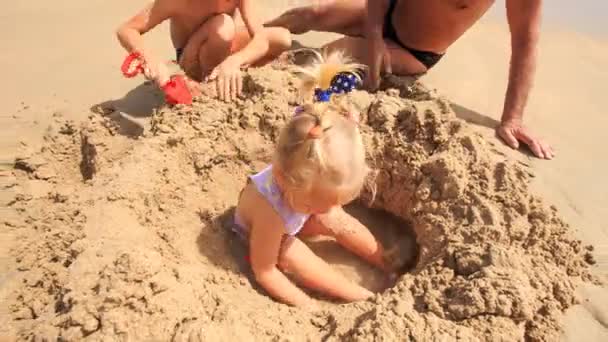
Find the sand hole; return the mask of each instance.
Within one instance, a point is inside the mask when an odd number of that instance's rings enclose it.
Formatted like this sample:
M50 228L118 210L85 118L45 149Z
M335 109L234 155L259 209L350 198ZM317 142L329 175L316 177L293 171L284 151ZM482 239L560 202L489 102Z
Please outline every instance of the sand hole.
M365 225L387 250L392 264L400 275L412 269L416 262L418 251L415 234L408 223L382 210L368 208L359 203L353 203L346 206L345 210ZM386 275L381 271L367 263L362 259L338 245L332 238L322 236L306 239L307 245L319 256L348 278L362 286L374 292L379 292L385 290L388 284Z

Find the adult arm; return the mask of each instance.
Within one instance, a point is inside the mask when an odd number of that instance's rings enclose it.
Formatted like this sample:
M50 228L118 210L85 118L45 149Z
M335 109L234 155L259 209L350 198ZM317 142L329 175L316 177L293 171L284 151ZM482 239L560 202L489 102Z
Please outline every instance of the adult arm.
M523 124L523 114L531 90L536 69L537 49L540 33L540 27L542 7L542 0L506 0L507 16L511 34L511 56L508 85L504 105L501 123L497 129L498 134L511 148L518 148L520 141L529 146L533 153L539 158L550 159L554 156L552 148L530 132Z
M391 67L390 54L384 42L383 31L385 16L388 6L388 1L384 0L367 0L366 5L365 35L368 45L368 58L367 63L369 68L368 85L371 90L377 89L380 82L380 75L383 65L386 72L391 72Z

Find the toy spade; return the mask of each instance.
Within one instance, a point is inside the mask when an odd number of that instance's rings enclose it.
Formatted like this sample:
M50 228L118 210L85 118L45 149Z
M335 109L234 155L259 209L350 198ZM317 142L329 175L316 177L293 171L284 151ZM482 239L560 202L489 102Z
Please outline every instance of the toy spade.
M192 95L189 90L183 75L172 75L167 82L160 86L165 95L165 101L170 104L184 104L188 105L192 104ZM121 71L125 77L130 78L137 76L140 73L144 73L144 62L141 55L137 52L133 52L126 57L121 67Z

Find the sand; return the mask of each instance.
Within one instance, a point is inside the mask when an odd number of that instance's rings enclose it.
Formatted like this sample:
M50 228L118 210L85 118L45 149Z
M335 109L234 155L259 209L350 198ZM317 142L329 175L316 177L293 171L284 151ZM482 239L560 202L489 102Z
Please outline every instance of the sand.
M112 34L116 24L144 2L94 1L79 4L58 0L50 4L9 3L5 9L0 35L11 47L0 52L6 83L0 96L2 177L2 209L0 235L0 299L0 336L4 339L62 334L66 338L115 339L129 336L211 340L245 338L299 340L303 337L352 340L417 338L423 340L445 334L445 340L501 337L510 340L526 336L543 340L604 341L608 338L608 290L592 281L608 275L607 187L603 179L608 170L601 141L606 123L602 91L608 77L603 67L608 61L607 39L574 32L569 28L543 32L539 70L526 121L557 146L559 157L551 162L538 161L519 151L508 150L494 138L491 128L500 114L508 59L508 32L504 22L484 21L471 30L424 80L449 98L453 112L443 113L439 100L413 102L416 109L431 108L431 127L449 127L454 115L469 122L458 131L477 151L464 151L456 140L444 141L441 132L400 133L396 126L388 132L409 136L415 146L445 146L444 159L434 163L425 150L397 150L381 131L404 118L392 111L401 106L411 109L411 100L399 100L392 92L388 100L354 97L363 104L382 101L366 125L369 145L385 147L372 161L390 152L390 161L412 155L407 168L377 163L377 169L406 178L420 174L434 187L459 195L438 200L408 191L400 194L410 207L390 208L390 194L380 195L372 205L401 216L399 227L421 227L428 219L442 228L430 229L444 245L435 244L417 229L422 255L431 258L402 277L397 287L369 303L340 306L328 304L321 313L307 314L275 304L250 283L239 245L221 229L225 210L233 205L239 184L220 181L229 172L238 178L263 164L273 133L283 116L249 136L250 126L232 128L220 143L205 131L198 147L186 134L193 127L177 127L187 143L169 137L164 125L201 114L161 111L151 120L161 125L152 130L147 119L160 102L152 87L120 78L118 67L123 55ZM311 245L341 271L370 288L378 287L377 274L328 242L311 241ZM164 26L146 38L149 45L169 59L172 54ZM91 106L109 101L121 126L97 114L88 119ZM198 123L214 132L213 118L217 118L221 130L234 126L220 114L231 110L216 104L210 120ZM520 212L496 200L503 197L535 214L527 224ZM305 35L300 41L316 44L331 39L326 34ZM589 269L584 262L588 244L593 244L596 264ZM521 232L492 229L513 224L512 217L524 223ZM204 155L197 158L200 171L181 170L197 164L186 153L194 149ZM504 169L505 189L496 189L496 171ZM409 233L403 233L403 253L411 248ZM248 147L259 146L260 150L241 150L244 138ZM287 3L265 11L277 14ZM465 175L455 180L444 176L449 173ZM12 167L17 156L22 158L17 171ZM280 117L286 107L269 113ZM83 173L94 176L83 185ZM514 196L511 189L517 189L526 196ZM525 239L506 241L524 233ZM555 243L547 234L561 237ZM466 228L456 232L456 222ZM126 137L119 133L145 135ZM233 312L236 306L248 309Z
M252 281L250 270L243 261L244 247L229 229L230 216L245 177L268 163L278 131L296 104L295 80L282 64L251 71L245 88L249 99L229 105L204 97L191 108L163 108L156 112L143 136L135 137L122 130L116 113L105 116L93 114L81 127L58 116L46 135L43 149L17 157L9 185L15 196L9 204L19 215L4 222L5 227L18 231L18 240L11 250L18 271L7 280L9 313L3 325L11 335L24 340L141 340L210 341L248 339L285 341L326 340L427 340L432 338L475 340L556 340L560 334L562 312L577 302L575 287L582 282L599 282L590 274L588 265L594 263L591 247L580 243L555 209L529 192L530 167L511 161L454 115L449 102L410 79L393 78L376 96L357 91L350 99L362 113L364 136L372 172L358 205L383 211L399 219L395 226L415 231L417 248L410 243L392 245L410 259L416 250L415 266L402 275L394 287L379 292L371 301L349 304L323 302L321 311L309 313L274 302ZM356 264L340 267L358 273Z

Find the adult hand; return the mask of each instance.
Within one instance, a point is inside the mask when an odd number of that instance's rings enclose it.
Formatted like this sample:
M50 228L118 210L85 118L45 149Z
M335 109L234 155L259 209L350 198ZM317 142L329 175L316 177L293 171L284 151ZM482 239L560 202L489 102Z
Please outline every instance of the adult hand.
M241 93L243 84L241 69L240 71L241 64L229 57L221 63L210 73L206 80L209 81L215 81L217 90L218 97L223 101L234 101Z
M390 74L392 71L391 66L390 53L381 35L375 35L367 37L368 45L368 49L367 62L369 70L367 81L367 88L372 91L377 90L380 84L381 78L381 71L383 71Z
M531 133L521 122L515 121L509 121L503 122L496 129L497 134L506 144L515 149L519 148L519 142L522 142L527 145L536 157L543 159L552 159L555 155L555 153L550 145L549 145Z

